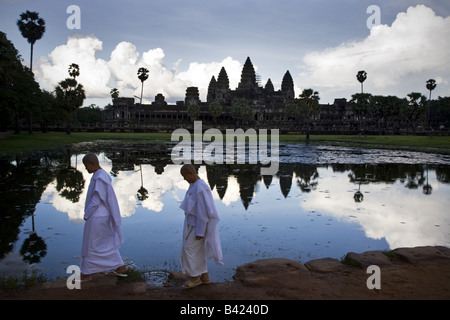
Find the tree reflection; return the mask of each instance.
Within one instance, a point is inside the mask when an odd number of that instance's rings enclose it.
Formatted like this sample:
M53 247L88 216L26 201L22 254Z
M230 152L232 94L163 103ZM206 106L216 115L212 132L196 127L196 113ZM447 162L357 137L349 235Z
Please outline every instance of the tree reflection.
M142 165L139 165L139 169L134 172L140 171L141 182L141 186L138 190L137 192L137 196L138 200L142 202L148 198L148 191L143 186L143 180Z
M352 172L349 173L348 176L350 178L350 182L359 184L358 185L358 190L354 192L353 198L355 202L359 203L363 201L364 200L364 196L360 189L361 189L361 184L367 184L371 181L374 181L374 170L367 169L371 167L372 166L364 165L353 166Z
M85 181L82 173L74 168L64 168L57 173L56 178L56 189L61 196L69 200L74 203L79 202L80 196L83 191Z
M358 203L363 201L364 200L364 196L362 192L360 190L361 182L359 182L358 186L358 190L355 192L353 197L355 201L356 202Z
M75 168L73 168L71 162L72 152L70 146L66 151L65 157L61 160L66 163L63 169L59 170L56 175L56 189L61 196L69 200L74 203L77 203L83 190L85 182L83 175L77 168L77 158L75 152Z
M21 247L20 252L23 258L23 260L31 264L34 263L39 263L43 257L45 257L47 253L47 246L45 242L42 237L38 236L36 232L32 232L27 239L25 239Z
M295 171L297 178L297 185L303 193L304 192L310 192L317 189L318 184L319 174L317 170L318 166L312 165L304 165L300 166L297 166Z
M429 184L428 179L428 166L426 166L426 183L423 187L423 193L426 195L431 195L432 191L432 186Z
M34 226L34 214L36 205L40 200L43 192L47 186L54 178L53 164L59 164L54 158L43 153L36 153L23 156L17 155L14 160L4 159L0 160L0 203L2 203L2 209L0 212L0 259L4 258L7 254L13 250L15 241L17 241L20 231L20 227L27 218L31 216ZM46 249L45 241L33 234L22 246L24 254L32 260L39 256L45 255Z

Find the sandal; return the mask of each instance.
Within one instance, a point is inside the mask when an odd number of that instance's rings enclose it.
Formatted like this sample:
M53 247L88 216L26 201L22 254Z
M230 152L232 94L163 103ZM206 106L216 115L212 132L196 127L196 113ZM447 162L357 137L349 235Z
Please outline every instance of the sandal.
M202 284L203 284L203 283L200 278L198 278L194 280L191 279L186 282L183 286L183 288L188 289L193 288Z
M123 273L116 272L115 270L110 272L104 273L108 276L126 277L127 277L127 274Z
M202 282L202 284L210 284L211 282L208 274L206 273L207 274L202 274L200 278L200 279Z

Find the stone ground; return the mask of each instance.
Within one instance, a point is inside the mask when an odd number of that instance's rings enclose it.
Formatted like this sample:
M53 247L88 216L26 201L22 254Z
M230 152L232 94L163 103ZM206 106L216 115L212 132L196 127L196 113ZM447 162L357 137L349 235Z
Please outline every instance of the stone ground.
M393 250L389 256L379 251L368 251L360 254L348 253L345 259L350 263L345 263L329 258L313 260L303 264L297 261L280 258L258 260L238 267L233 281L208 284L186 290L182 288L185 278L176 273L172 273L165 286L153 287L141 282L125 282L114 277L98 274L90 282L82 283L81 290L67 290L65 279L45 283L24 289L0 290L0 300L190 300L339 300L450 300L450 247L428 247L402 248ZM368 265L377 265L380 269L380 289L368 289L367 284L369 277L373 278L376 273L367 273Z

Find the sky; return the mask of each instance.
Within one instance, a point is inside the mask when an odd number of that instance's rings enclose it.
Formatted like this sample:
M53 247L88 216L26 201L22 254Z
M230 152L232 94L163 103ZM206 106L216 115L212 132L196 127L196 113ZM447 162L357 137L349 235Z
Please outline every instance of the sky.
M352 94L360 93L361 87L355 76L360 69L368 72L363 91L376 95L394 95L405 97L412 92L420 92L428 97L426 81L431 78L436 80L437 85L432 98L450 95L450 1L446 0L246 0L154 0L150 1L64 0L0 0L0 31L4 32L20 53L26 66L30 64L30 46L15 24L21 13L27 10L36 12L46 21L46 33L34 45L33 72L42 89L53 91L57 84L69 76L67 71L70 64L77 63L80 67L79 82L83 84L87 97L83 105L96 104L101 107L111 103L110 90L117 87L122 97L141 96L141 83L137 76L137 69L145 67L150 71L148 80L144 82L143 103L151 103L158 93L162 93L169 104L184 99L186 88L192 86L199 87L201 101L206 101L207 88L212 76L217 77L221 68L225 66L232 91L238 86L244 62L249 56L263 87L270 78L276 90L280 89L283 76L288 70L293 77L296 97L303 89L312 88L320 93L320 103L333 103L335 98L351 99Z

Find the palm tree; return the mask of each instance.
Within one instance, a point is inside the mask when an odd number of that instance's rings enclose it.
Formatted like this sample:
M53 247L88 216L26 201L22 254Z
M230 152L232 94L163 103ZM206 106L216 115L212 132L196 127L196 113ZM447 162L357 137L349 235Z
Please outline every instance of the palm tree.
M319 103L320 98L319 96L319 92L312 89L304 89L300 95L299 98L301 114L303 114L307 120L307 127L306 140L309 141L310 137L309 129L310 125L310 121L320 112Z
M79 67L77 64L73 63L69 66L68 72L71 77L76 80L76 76L77 78L80 74Z
M23 37L31 44L30 65L30 70L32 73L33 55L33 47L36 41L42 38L45 31L45 23L44 19L40 18L38 12L31 12L27 10L25 13L21 13L20 17L17 21L17 25ZM32 133L32 111L30 107L29 116L29 133Z
M141 109L143 93L143 87L144 81L148 79L148 76L149 70L143 67L142 67L138 69L138 73L137 74L142 84L141 89L140 103L138 115L139 119L138 120L138 126L139 126L141 118Z
M66 110L68 115L67 122L66 133L70 135L70 119L71 111L75 111L82 105L84 100L86 97L85 92L83 86L76 81L76 77L80 74L78 65L73 63L69 67L68 71L71 78L67 78L64 80L58 83L58 85L55 89L56 97L62 108Z
M148 78L148 76L149 70L145 68L142 67L138 69L138 77L140 80L142 84L141 91L140 103L142 104L143 88L143 84Z
M40 18L38 12L31 12L27 10L25 13L21 13L19 21L17 19L17 25L23 37L27 39L27 40L31 45L30 68L32 72L33 51L33 47L36 41L42 38L45 31L45 23L44 19Z
M357 80L361 83L361 93L363 93L363 83L366 79L367 77L367 73L363 70L360 71L359 70L356 76Z
M436 87L436 81L433 79L428 79L430 80L426 81L426 87L429 91L430 92L428 105L427 116L427 127L429 127L430 117L431 99L431 93Z
M113 88L112 90L111 88L110 94L113 101L113 103L115 99L119 97L119 90L117 88Z

